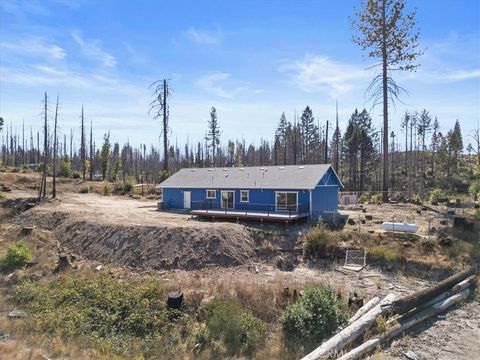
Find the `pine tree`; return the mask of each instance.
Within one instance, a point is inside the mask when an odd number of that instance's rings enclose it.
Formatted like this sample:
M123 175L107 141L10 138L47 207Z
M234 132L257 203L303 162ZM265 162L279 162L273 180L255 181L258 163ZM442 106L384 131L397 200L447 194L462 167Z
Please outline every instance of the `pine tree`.
M216 151L220 142L220 130L218 122L217 113L215 107L212 107L210 113L210 119L208 122L208 127L207 131L206 140L208 143L208 147L212 149L212 162L215 167L216 163Z
M392 71L414 71L419 65L414 63L421 52L417 50L419 34L415 22L415 12L404 13L405 0L364 0L360 11L356 11L357 20L351 20L352 26L356 31L352 38L353 42L368 52L368 56L380 60L381 73L375 77L369 87L375 105L379 103L383 104L383 184L382 189L383 201L388 201L388 131L389 127L388 114L389 102L398 97L402 89L392 78Z
M108 173L109 164L110 150L111 145L110 144L110 132L104 135L104 141L102 147L101 153L101 157L102 167L101 165L102 171L102 179L105 181Z

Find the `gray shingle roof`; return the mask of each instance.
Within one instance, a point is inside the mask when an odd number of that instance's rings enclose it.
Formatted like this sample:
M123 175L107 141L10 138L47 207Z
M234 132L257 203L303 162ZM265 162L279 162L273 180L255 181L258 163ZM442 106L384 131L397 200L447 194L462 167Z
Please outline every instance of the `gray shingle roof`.
M191 168L181 169L163 182L157 187L184 188L209 188L262 189L313 189L331 166L330 164L321 164L317 165L302 165L254 167L206 168Z

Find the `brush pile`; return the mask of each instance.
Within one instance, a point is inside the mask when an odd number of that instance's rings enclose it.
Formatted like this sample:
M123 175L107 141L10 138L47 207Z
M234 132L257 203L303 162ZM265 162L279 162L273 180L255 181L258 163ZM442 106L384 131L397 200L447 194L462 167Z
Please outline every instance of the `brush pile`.
M357 312L350 320L347 326L312 352L305 356L302 360L332 359L345 360L359 359L373 350L379 345L388 343L394 338L421 322L443 312L464 300L470 295L476 272L476 267L471 267L442 281L434 286L401 298L392 293L382 299L378 297L373 298L361 308ZM385 321L380 332L377 325L377 334L362 343L359 341L368 338L368 333L380 317Z

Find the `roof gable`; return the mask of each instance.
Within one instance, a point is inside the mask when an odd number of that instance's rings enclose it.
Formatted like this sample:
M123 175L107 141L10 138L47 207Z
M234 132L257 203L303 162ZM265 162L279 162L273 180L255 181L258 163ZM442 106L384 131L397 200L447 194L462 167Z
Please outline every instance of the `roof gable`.
M182 188L228 188L243 189L311 189L315 188L331 168L331 164L321 164L317 165L293 165L285 166L243 167L217 168L183 168L160 184L159 187ZM333 175L339 181L334 171Z

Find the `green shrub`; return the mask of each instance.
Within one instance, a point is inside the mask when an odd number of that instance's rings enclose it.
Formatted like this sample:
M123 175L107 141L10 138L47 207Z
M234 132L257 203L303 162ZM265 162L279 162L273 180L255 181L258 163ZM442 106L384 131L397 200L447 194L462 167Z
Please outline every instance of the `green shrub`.
M443 196L442 190L438 188L434 188L430 193L430 202L438 202Z
M109 184L105 184L103 188L103 195L106 196L110 196L112 193L112 188Z
M1 201L5 200L5 196L3 192L0 190L0 201Z
M238 302L232 299L215 299L207 304L205 311L206 315L206 323L208 334L202 337L208 337L210 345L215 345L215 341L220 341L224 344L226 351L229 355L240 354L250 355L254 353L257 347L264 339L266 328L265 322L253 315L251 311L243 309Z
M362 204L368 201L369 199L367 195L365 194L361 194L357 199L357 203Z
M469 194L472 196L476 197L477 200L480 200L480 180L478 180L471 183L468 189Z
M290 344L304 344L304 351L309 351L321 344L323 340L332 335L338 326L345 324L349 316L346 306L337 296L331 287L324 285L319 286L312 286L306 287L303 293L294 304L287 307L281 317L282 326L285 337Z
M305 237L305 250L306 254L317 258L332 255L338 247L338 235L336 232L329 230L324 224L320 223L316 226L311 228L308 232Z
M371 260L376 261L383 261L392 262L398 259L398 255L395 249L382 245L376 245L369 248L367 254Z
M171 173L167 171L163 170L161 172L160 170L159 177L159 182L163 182L165 180L172 175L171 174Z
M124 189L125 193L129 194L130 193L132 192L134 187L135 181L134 179L130 178L125 182Z
M59 175L59 176L67 178L71 178L72 176L72 165L70 160L68 156L65 156L64 160L63 161L60 166Z
M26 245L22 243L17 243L12 245L8 248L7 253L3 261L3 267L9 270L19 268L26 266L32 257L32 253L30 249Z
M80 193L84 194L89 193L90 189L88 186L84 186L80 188Z
M82 173L79 171L73 171L72 174L72 178L74 179L78 179L82 178Z
M380 193L376 194L375 194L371 196L371 202L375 203L377 204L382 202L382 194L378 194Z
M164 291L157 281L141 281L131 280L123 282L108 276L97 275L88 278L70 277L62 277L45 284L28 281L17 286L12 300L18 306L26 310L29 315L25 320L25 329L58 335L67 340L77 341L81 344L87 344L96 351L106 356L100 358L114 358L116 354L129 359L146 358L157 358L159 353L168 358L175 358L172 354L180 344L185 342L189 327L188 318L176 311L166 309Z

